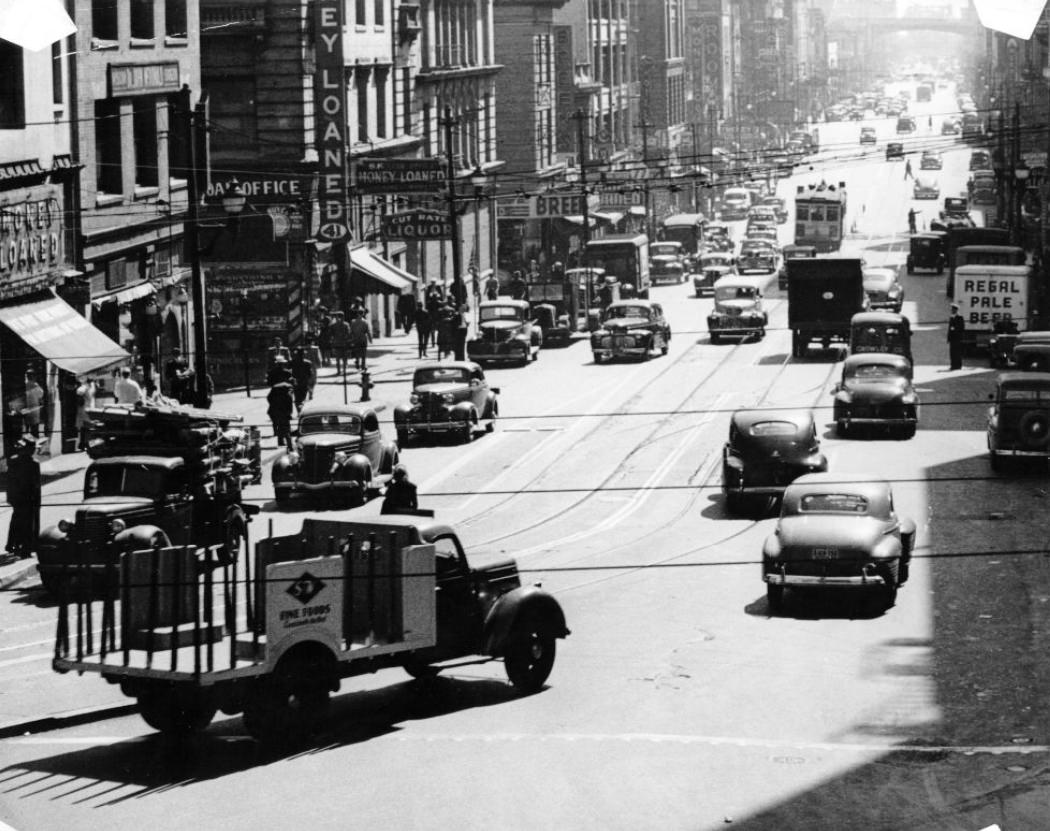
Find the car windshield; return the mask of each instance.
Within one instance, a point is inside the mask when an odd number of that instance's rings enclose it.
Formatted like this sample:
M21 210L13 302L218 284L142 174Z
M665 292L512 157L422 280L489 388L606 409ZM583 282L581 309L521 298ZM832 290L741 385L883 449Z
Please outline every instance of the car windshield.
M847 377L868 380L876 379L883 380L893 380L899 378L900 374L896 367L883 364L858 364L851 369L853 370L847 370Z
M340 413L326 413L306 416L301 419L299 423L300 435L305 435L321 433L340 433L350 435L358 435L361 431L361 421L356 415Z
M414 375L413 384L417 386L439 383L451 383L468 384L471 378L470 371L462 367L448 367L442 366L417 369Z
M98 467L91 470L85 480L85 497L110 496L138 496L154 498L164 493L165 475L164 471L142 465L123 465Z
M757 289L750 286L721 286L715 288L715 299L718 301L743 300L753 300L757 295Z
M763 422L757 422L750 427L749 432L751 436L769 438L774 437L787 438L794 438L798 432L798 428L793 422L779 421L765 421Z
M615 305L609 307L606 315L606 319L615 318L633 318L648 319L650 315L650 311L647 307L638 305Z
M651 256L665 256L667 255L676 256L681 253L681 249L678 244L660 243L655 243L650 246L650 252Z
M806 513L864 514L868 512L868 500L859 494L839 493L804 494L799 503L799 511Z
M520 321L522 313L518 307L507 305L499 306L484 306L479 309L480 321L485 322L489 321L502 320Z

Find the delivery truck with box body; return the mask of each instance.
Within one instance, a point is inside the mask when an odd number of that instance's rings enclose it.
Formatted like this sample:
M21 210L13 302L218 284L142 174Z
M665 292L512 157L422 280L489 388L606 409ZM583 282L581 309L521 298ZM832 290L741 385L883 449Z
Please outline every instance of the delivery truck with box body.
M854 258L816 258L787 260L788 286L788 320L792 335L792 353L794 357L804 357L810 341L819 341L826 350L833 341L845 344L849 342L853 315L866 310L868 301L863 285L862 260Z
M968 264L955 268L955 288L954 299L965 322L963 345L965 350L987 350L996 324L1003 321L1014 321L1019 332L1027 330L1032 316L1035 285L1031 267L1026 265Z

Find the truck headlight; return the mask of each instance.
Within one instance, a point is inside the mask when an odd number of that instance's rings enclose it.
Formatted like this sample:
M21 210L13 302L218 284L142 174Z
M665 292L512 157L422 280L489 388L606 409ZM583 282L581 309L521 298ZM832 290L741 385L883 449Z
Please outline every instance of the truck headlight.
M334 454L333 463L336 465L340 465L344 463L347 459L347 454L343 451L339 451Z
M110 521L109 526L108 526L111 533L115 535L121 533L127 527L125 522L118 518Z
M446 404L450 404L454 403L455 399L454 394L450 393L444 393L442 396L442 401Z
M418 405L421 399L418 393L414 392L410 395L410 403L413 405Z
M287 454L286 458L289 465L297 465L300 460L299 454L296 452L291 452Z
M65 519L60 519L57 524L58 529L63 533L66 534L70 533L74 529L74 524Z

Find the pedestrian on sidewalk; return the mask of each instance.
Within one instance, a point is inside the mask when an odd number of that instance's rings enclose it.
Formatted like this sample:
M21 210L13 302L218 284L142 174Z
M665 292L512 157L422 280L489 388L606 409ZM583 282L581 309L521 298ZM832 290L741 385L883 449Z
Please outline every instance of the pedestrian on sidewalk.
M36 438L40 436L40 430L44 395L44 391L37 381L34 370L28 370L26 374L25 404L22 410L24 429Z
M136 380L131 377L131 371L130 367L125 367L121 369L120 374L114 385L114 393L117 404L133 407L143 400L143 390Z
M316 333L316 338L321 360L321 366L326 367L330 365L330 357L331 347L329 329L332 319L326 308L322 306L319 308L320 316Z
M422 359L427 357L427 351L428 343L431 337L432 326L430 313L424 305L420 305L416 307L415 316L415 324L417 333L418 349L418 358Z
M342 312L334 312L333 321L329 327L329 340L331 347L331 351L335 364L337 375L345 375L350 347L350 328Z
M498 299L499 291L499 281L494 272L491 272L485 282L484 286L485 296L487 300L493 301Z
M949 346L950 370L962 370L962 361L963 341L965 330L965 320L959 312L959 305L954 302L951 306L951 313L948 324L947 342Z
M168 380L169 390L169 396L180 403L188 403L188 397L192 395L192 373L187 360L179 347L175 346L172 350L172 356L165 364L165 376Z
M428 289L426 306L430 317L431 346L437 346L444 306L440 293L436 286L432 286Z
M454 359L457 361L466 361L466 344L469 326L468 320L469 306L464 303L456 310L454 310L453 321L453 341Z
M294 351L293 359L290 366L292 381L294 388L294 399L297 414L301 413L304 401L313 397L313 391L316 379L316 373L312 362L307 358L303 347L297 347Z
M91 421L88 410L95 407L95 382L90 378L84 378L75 391L77 405L75 419L75 427L77 431L78 443L77 451L86 451L88 447L88 434Z
M906 160L904 175L904 179L914 178L913 175L910 158Z
M440 361L453 353L456 322L455 321L455 310L450 299L441 307L437 335L438 355Z
M415 314L417 305L415 295L411 292L399 295L397 309L401 319L401 324L407 336L410 332L415 320Z
M293 448L291 436L291 421L295 406L293 385L286 381L280 381L272 386L267 396L268 407L267 414L271 420L278 447L286 446L290 452Z
M367 347L372 338L369 324L361 311L355 311L353 319L349 325L350 331L350 349L355 362L355 368L359 370L366 370L367 356Z
M380 514L401 513L407 511L414 511L418 509L417 486L409 480L407 468L401 464L394 466L392 477L388 484Z
M293 383L293 377L289 362L282 356L278 356L273 364L268 371L267 376L267 384L271 387L276 384L282 382Z
M918 212L914 208L910 208L908 212L908 219L909 233L915 234L917 228L916 219Z
M36 551L40 528L41 486L40 465L35 457L36 443L33 439L24 438L16 444L15 454L9 461L7 475L7 500L13 509L6 547L7 553L22 558L28 558Z

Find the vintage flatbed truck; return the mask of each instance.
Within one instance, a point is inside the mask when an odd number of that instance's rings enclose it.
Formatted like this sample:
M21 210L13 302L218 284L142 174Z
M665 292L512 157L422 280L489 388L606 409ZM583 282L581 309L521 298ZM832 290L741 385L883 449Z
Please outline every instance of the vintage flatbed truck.
M247 526L259 507L242 501L242 488L261 479L258 429L240 427L241 418L182 406L151 405L134 407L114 406L89 410L89 455L93 460L85 472L83 499L72 516L42 530L38 544L38 568L44 589L57 596L84 581L100 592L105 587L101 572L127 550L174 545L219 545L219 558L226 563L237 558L247 538Z
M59 607L53 667L57 672L97 673L137 701L143 720L160 732L177 737L205 729L219 709L230 716L241 712L248 733L261 742L280 745L301 743L316 730L341 679L399 665L415 678L432 675L449 666L502 658L510 682L525 694L540 690L554 665L556 640L570 634L559 602L537 586L522 586L515 562L508 560L473 570L453 529L432 519L406 515L391 515L353 522L307 517L298 533L258 541L253 556L219 569L213 548L169 547L124 553L109 568L120 590L96 600L88 593L64 598Z

